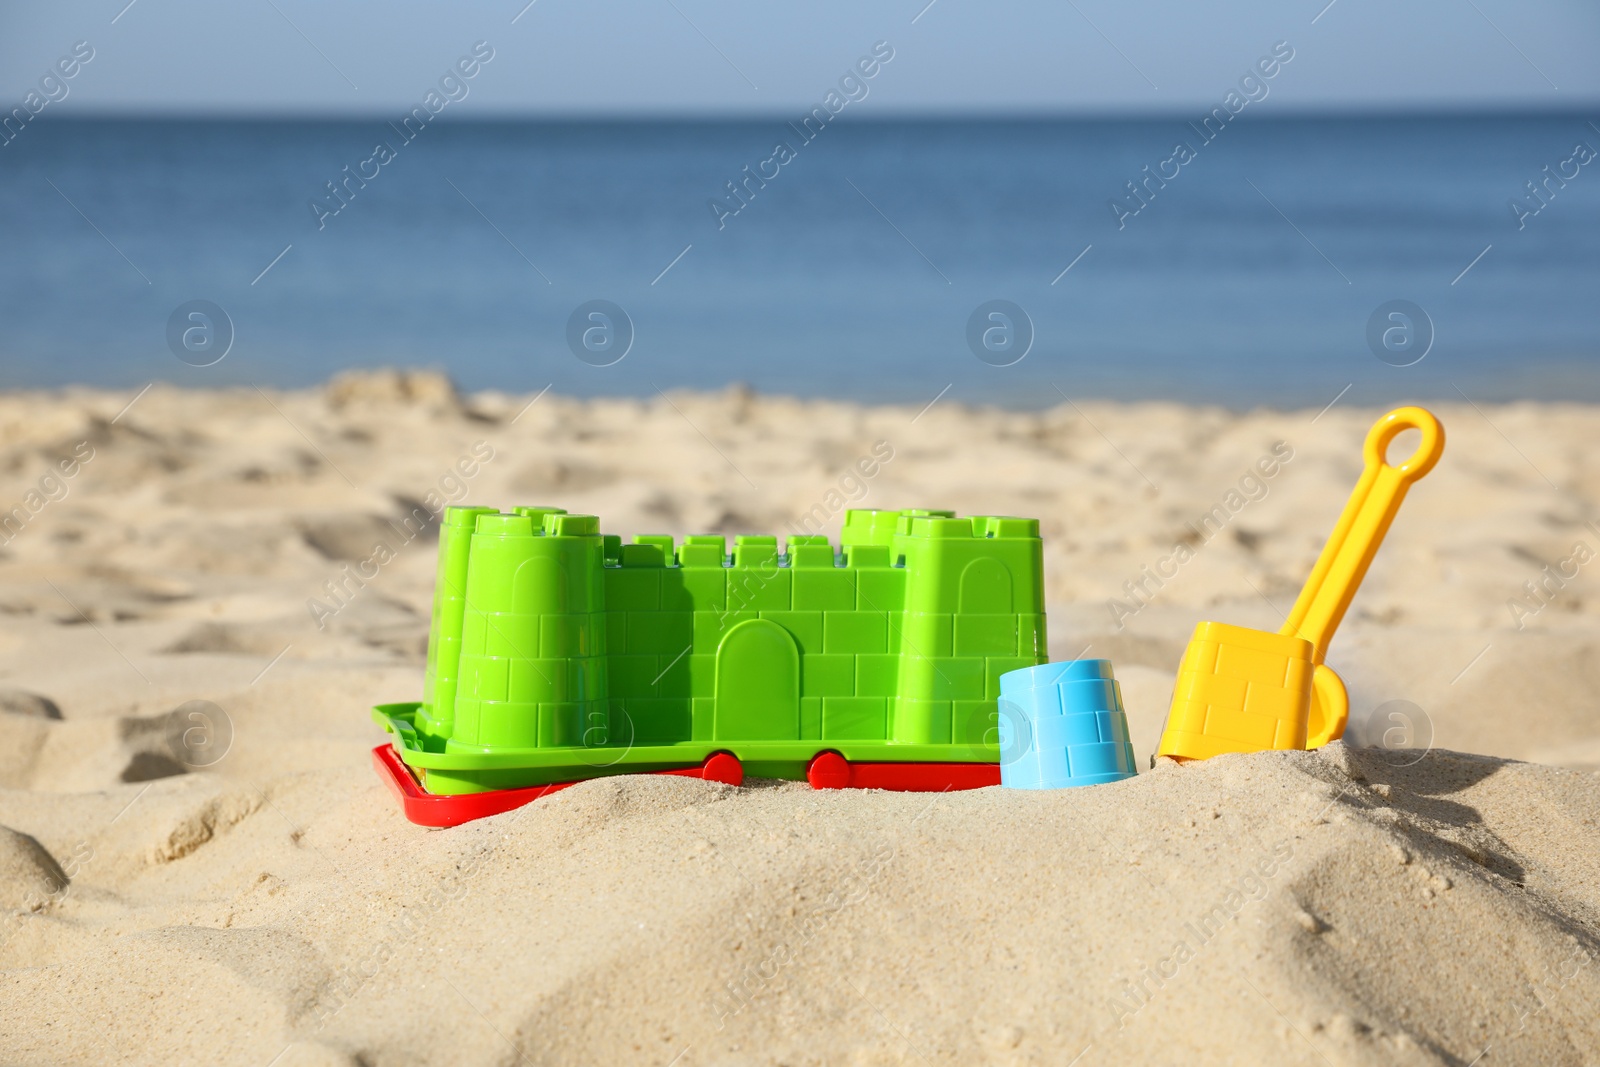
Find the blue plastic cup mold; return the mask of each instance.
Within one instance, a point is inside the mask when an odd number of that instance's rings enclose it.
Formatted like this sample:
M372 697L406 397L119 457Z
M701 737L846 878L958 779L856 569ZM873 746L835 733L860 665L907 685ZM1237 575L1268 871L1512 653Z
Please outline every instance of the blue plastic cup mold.
M1109 660L1091 659L1053 663L1011 671L1000 676L999 712L1002 785L1009 788L1048 789L1109 783L1136 776L1136 768L1121 693Z

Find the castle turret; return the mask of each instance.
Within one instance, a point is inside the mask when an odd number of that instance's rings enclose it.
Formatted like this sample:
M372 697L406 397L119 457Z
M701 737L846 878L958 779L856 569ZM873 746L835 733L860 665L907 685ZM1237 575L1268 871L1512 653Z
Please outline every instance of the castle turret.
M891 740L904 743L965 744L994 743L997 729L996 710L1000 672L1041 662L1045 654L1042 549L1037 520L986 516L962 518L908 514L901 519L890 550L906 569L906 595L899 637L898 695L891 713Z
M479 514L472 534L462 621L459 683L456 695L452 748L527 748L583 745L586 730L602 745L607 731L604 589L602 578L604 548L595 516L569 515L552 508L520 508L513 514Z

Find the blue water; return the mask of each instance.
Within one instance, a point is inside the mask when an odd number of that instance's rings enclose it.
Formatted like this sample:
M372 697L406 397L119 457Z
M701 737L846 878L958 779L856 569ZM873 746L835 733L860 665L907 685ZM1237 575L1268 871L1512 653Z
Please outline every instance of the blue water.
M0 385L309 383L356 365L417 364L445 367L464 387L628 394L746 382L760 390L924 404L948 385L952 399L1026 406L1059 402L1060 394L1321 406L1349 383L1351 400L1471 396L1600 399L1600 160L1583 167L1520 230L1507 200L1600 135L1581 115L1238 120L1208 145L1182 120L835 123L806 145L782 119L717 123L433 123L408 144L384 121L178 122L36 120L0 153ZM194 369L169 352L166 323L177 306L201 298L223 307L236 337L221 363ZM633 348L614 366L591 366L568 350L567 321L577 306L595 298L619 304L634 325ZM1011 367L980 362L965 338L970 313L991 298L1015 302L1033 323L1032 350ZM1431 349L1414 366L1389 366L1368 347L1367 322L1379 305L1400 298L1420 306L1434 325ZM782 138L797 154L721 228L707 203ZM1197 156L1120 228L1107 202L1185 140ZM396 155L321 228L307 202L383 140Z

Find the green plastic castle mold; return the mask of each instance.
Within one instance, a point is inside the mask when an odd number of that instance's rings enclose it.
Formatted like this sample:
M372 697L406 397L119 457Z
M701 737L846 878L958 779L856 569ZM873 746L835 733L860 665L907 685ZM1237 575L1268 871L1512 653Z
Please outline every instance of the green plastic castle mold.
M721 536L637 536L630 545L600 532L598 518L549 507L520 507L508 513L453 506L441 520L437 576L422 702L379 706L373 717L395 735L395 750L431 795L458 795L697 765L716 752L731 752L753 775L801 780L819 753L836 752L849 762L998 763L996 708L1001 674L1046 662L1041 548L1037 520L994 516L959 518L947 511L848 511L837 549L821 536L790 536L784 553L773 536L736 536L730 554Z

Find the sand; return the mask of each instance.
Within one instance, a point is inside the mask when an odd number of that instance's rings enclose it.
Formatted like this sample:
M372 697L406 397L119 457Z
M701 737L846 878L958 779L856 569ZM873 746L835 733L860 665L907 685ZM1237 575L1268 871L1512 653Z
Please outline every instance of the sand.
M1591 461L1600 409L1559 405L1434 405L1450 434L1444 462L1414 491L1329 654L1353 697L1349 738L1316 753L1268 753L1157 767L1118 785L1037 794L992 789L932 796L634 777L589 783L509 814L443 832L409 825L369 766L370 703L418 697L434 562L430 535L398 536L391 522L439 503L548 503L597 514L612 533L785 533L810 520L835 534L844 506L929 506L1040 517L1045 531L1052 657L1109 656L1122 682L1140 761L1153 750L1187 633L1203 618L1276 629L1354 481L1373 410L1254 411L1080 402L1029 415L963 407L955 398L875 408L720 392L631 401L457 393L437 375L370 372L307 391L72 391L0 394L0 509L23 508L0 545L0 1061L8 1063L804 1063L1578 1064L1600 1051L1599 700L1600 477ZM379 538L395 556L359 587L343 579ZM1369 747L1388 730L1410 731L1411 751Z

